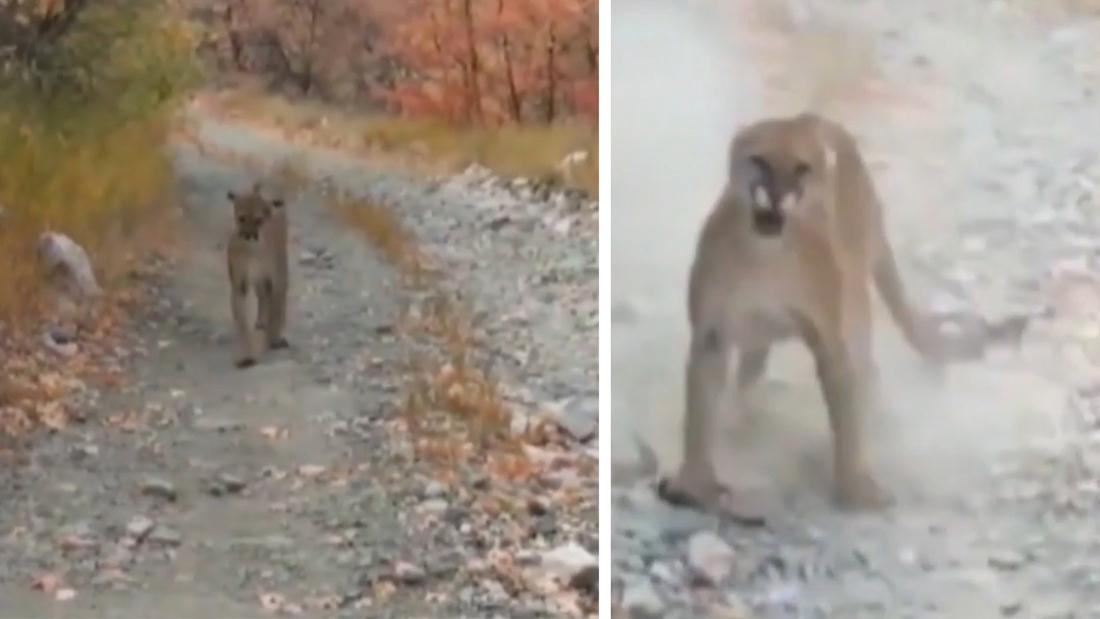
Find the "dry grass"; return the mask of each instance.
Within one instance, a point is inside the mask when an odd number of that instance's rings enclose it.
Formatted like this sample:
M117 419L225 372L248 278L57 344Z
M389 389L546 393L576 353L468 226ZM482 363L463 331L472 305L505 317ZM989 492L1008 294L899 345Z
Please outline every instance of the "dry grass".
M414 235L406 229L390 208L365 200L341 194L330 194L329 204L333 211L346 225L355 230L369 243L383 254L387 260L398 270L407 286L420 288L428 284L434 272L427 258L420 250Z
M8 149L0 159L0 182L6 214L0 225L0 251L7 266L0 273L0 431L14 436L42 425L57 430L69 421L70 411L65 396L80 389L86 380L117 380L118 353L112 343L141 297L133 284L135 276L147 274L169 262L183 246L174 201L169 191L170 172L158 149L145 140L153 134L138 135L132 130L113 135L103 143L68 150L43 148L37 153L28 152L36 146ZM43 346L41 333L58 319L34 248L40 232L51 229L67 234L86 248L105 296L86 307L79 317L78 351L70 356L58 355ZM44 162L53 162L47 177ZM70 196L86 196L75 204Z
M366 200L337 196L330 200L334 213L380 251L402 275L406 285L426 294L427 299L409 310L400 320L400 332L414 343L409 350L427 350L431 352L409 360L399 425L410 435L415 455L419 458L440 463L444 473L459 464L475 462L489 474L515 482L523 482L539 472L529 460L524 445L546 445L562 438L551 424L539 421L526 428L516 428L515 415L501 388L478 363L474 331L463 307L440 286L440 272L427 266L431 261L422 254L412 234L404 228L391 209Z
M23 235L9 233L2 235L19 243L11 253L4 252L13 276L4 275L0 280L11 289L21 285L27 291L23 301L5 303L9 318L0 320L0 436L17 437L40 427L58 431L74 420L81 421L68 396L82 391L89 383L102 387L118 387L125 381L122 368L127 352L117 347L118 336L125 330L133 313L145 304L142 292L135 284L135 278L158 272L171 263L183 245L177 217L169 210L149 215L140 223L129 226L133 231L113 246L93 254L106 293L98 302L87 307L78 320L77 347L70 352L58 353L45 346L42 339L51 324L58 324L39 283L24 274L36 273L37 265L30 250L17 248L28 243Z
M378 115L354 114L310 102L298 102L236 89L201 98L198 103L207 110L276 130L286 137L367 156L379 156L407 168L441 171L456 171L476 162L507 178L524 177L546 184L583 189L591 197L598 196L598 137L593 128L582 122L550 125L510 126L497 129L457 128L435 120L409 120ZM572 166L561 166L566 156L579 151L589 154L584 161Z
M406 229L390 208L364 199L335 194L328 199L334 214L380 252L401 275L406 286L431 293L429 299L409 311L401 320L401 332L439 353L436 358L411 361L411 373L404 407L409 431L424 437L431 416L444 412L448 418L458 419L469 432L468 437L481 448L501 442L510 431L511 414L497 388L476 365L473 353L475 346L473 331L460 306L435 285L438 281L438 272L428 267L430 261L420 250L413 234Z
M117 384L124 354L114 343L130 312L141 299L133 278L165 263L180 248L172 166L163 151L175 109L187 85L190 42L156 12L121 12L107 5L84 12L53 51L74 62L49 77L52 88L40 89L35 82L9 78L0 81L0 204L5 210L0 222L0 257L6 265L0 272L0 432L16 436L40 425L58 429L70 420L69 396L90 381ZM76 346L53 351L42 342L45 329L60 320L35 249L39 235L47 230L67 234L86 249L105 296L94 303L86 303L75 320L79 328ZM73 83L93 83L103 90L71 87Z
M150 223L165 217L165 190L173 179L170 163L159 154L164 132L158 127L134 125L95 140L74 144L59 140L9 140L0 157L0 198L7 214L0 226L0 247L4 247L9 268L0 271L0 320L13 321L34 315L39 306L42 278L38 270L34 248L38 235L45 230L56 230L68 235L85 247L96 264L98 276L109 286L124 275L137 241L149 241L135 236L136 231L153 232Z

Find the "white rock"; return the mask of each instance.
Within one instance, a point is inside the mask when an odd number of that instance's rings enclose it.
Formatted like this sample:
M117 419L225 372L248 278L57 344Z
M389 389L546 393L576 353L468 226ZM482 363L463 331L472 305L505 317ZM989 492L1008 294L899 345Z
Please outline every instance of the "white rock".
M446 485L436 480L430 480L426 485L424 491L424 496L429 499L442 497L446 495L448 491Z
M128 522L126 529L128 534L135 539L140 540L144 539L154 528L155 524L151 519L143 516L135 516Z
M659 582L669 585L675 585L679 584L680 578L669 563L661 561L655 561L650 567L649 574Z
M730 546L716 534L710 531L700 531L691 536L687 545L687 565L695 581L710 586L719 586L733 570L736 559L736 554Z
M627 583L622 598L622 604L631 619L658 619L664 615L665 603L650 582L646 579L639 578Z
M731 592L725 595L724 603L715 606L709 609L709 619L752 619L754 614L749 605L742 600L737 594Z
M566 583L579 573L594 566L598 566L598 559L581 546L573 542L570 542L545 552L542 556L541 563L546 572Z
M57 232L44 232L39 238L37 247L38 257L53 282L59 286L65 295L78 298L99 296L101 291L94 274L90 260L85 250L68 236Z
M422 513L436 515L443 514L449 508L449 504L447 500L440 498L432 498L424 501L419 505L419 509Z

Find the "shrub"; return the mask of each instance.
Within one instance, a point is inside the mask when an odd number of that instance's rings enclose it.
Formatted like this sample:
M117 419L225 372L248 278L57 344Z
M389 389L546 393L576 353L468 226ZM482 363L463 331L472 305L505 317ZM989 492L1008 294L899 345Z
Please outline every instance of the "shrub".
M390 99L401 113L418 117L426 116L468 123L487 124L537 122L551 123L578 115L596 123L598 115L598 8L595 0L410 0L406 3L378 4L387 48L406 70L398 73Z
M176 22L162 4L128 0L68 0L36 3L25 0L0 0L0 37L14 43L0 50L0 201L6 212L0 224L0 253L10 267L0 272L0 320L10 321L24 316L37 297L38 280L32 247L40 231L49 228L68 234L87 248L93 258L108 249L122 249L133 228L160 206L173 174L164 145L175 111L194 80L189 33Z
M99 304L77 354L60 360L47 354L37 336L43 313L43 278L34 248L39 234L48 228L69 235L86 248L112 301L126 301L128 294L110 286L136 249L142 249L152 225L161 220L173 174L165 147L174 112L196 75L190 63L192 45L187 31L173 21L164 4L134 0L0 0L0 133L0 258L6 265L0 272L0 432L13 436L39 426L60 428L69 420L68 394L79 387L81 377L105 381L117 379L117 372L103 357L114 349L97 345L119 322L118 303Z

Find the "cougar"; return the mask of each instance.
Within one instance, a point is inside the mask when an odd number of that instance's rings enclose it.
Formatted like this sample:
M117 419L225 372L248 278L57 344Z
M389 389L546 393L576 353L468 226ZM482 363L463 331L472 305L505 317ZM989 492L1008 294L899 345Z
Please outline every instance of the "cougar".
M239 348L236 367L245 368L255 365L260 352L254 330L262 330L264 347L269 350L290 346L284 335L286 319L288 287L287 220L283 199L264 199L258 183L248 193L239 194L231 190L226 194L232 204L235 223L227 244L227 259L233 321ZM255 296L257 309L255 323L249 320L247 308L250 293Z
M730 352L739 351L736 387L743 392L764 375L771 345L796 336L811 350L827 410L833 443L834 502L843 510L883 509L893 503L893 495L876 480L864 453L863 422L878 402L878 376L871 349L872 330L870 282L874 282L896 324L938 380L942 380L943 346L928 317L913 310L885 233L882 206L854 137L843 126L812 113L766 119L740 129L731 141L728 158L728 181L700 232L687 288L691 336L685 374L686 408L682 463L676 475L658 478L657 493L666 502L700 508L719 508L735 516L753 511L740 500L744 495L718 484L710 442L727 384ZM647 461L653 462L652 450L643 446Z

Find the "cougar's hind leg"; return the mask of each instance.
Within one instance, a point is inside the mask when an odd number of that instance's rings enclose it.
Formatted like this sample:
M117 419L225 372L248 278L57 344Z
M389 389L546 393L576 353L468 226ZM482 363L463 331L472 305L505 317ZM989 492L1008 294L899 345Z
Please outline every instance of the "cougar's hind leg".
M865 450L864 424L869 414L874 414L878 398L877 374L871 354L871 333L869 292L865 286L850 285L840 297L841 307L824 315L836 319L831 325L827 317L818 324L806 319L803 327L804 339L814 358L815 368L825 402L833 441L834 499L840 509L851 511L884 509L893 503L893 496L879 484L873 475Z

